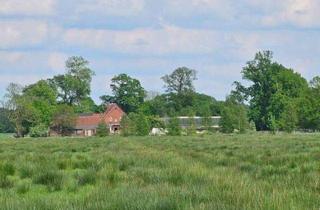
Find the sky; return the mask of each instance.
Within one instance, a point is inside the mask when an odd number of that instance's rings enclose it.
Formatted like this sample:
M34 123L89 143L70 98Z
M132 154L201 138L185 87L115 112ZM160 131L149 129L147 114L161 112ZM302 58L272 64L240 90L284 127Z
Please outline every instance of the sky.
M197 91L213 96L222 101L230 91L235 80L241 80L241 71L248 61L253 59L256 52L263 50L273 50L274 60L300 73L309 80L320 73L320 0L167 0L20 0L0 0L0 97L2 97L8 84L12 82L27 85L65 72L64 63L69 56L82 56L90 61L90 66L96 73L92 83L92 96L97 102L100 95L110 94L109 81L115 74L126 73L140 80L146 90L164 92L163 83L160 78L177 68L184 66L197 70L199 79L195 82Z

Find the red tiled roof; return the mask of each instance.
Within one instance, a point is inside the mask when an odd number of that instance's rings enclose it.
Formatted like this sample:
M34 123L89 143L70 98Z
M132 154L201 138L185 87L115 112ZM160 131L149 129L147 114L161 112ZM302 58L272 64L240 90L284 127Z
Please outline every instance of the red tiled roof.
M98 114L84 115L78 116L76 123L76 129L92 129L96 128L103 120L106 124L120 124L121 119L124 114L123 110L117 105L115 104L111 104L107 106L105 113Z

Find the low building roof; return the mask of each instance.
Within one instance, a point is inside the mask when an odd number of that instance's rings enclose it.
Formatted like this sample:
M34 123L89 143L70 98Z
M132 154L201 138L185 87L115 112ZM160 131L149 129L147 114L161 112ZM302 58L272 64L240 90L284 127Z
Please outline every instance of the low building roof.
M106 107L106 111L103 113L97 114L83 114L79 115L76 121L76 124L75 129L79 130L86 129L94 129L98 127L98 126L101 122L105 122L106 124L110 124L114 125L116 124L120 124L120 120L122 116L124 113L120 107L116 104L112 104L114 103L110 104ZM113 119L112 116L110 121L110 116L113 110L114 110L116 109L120 110L121 115L117 116L114 118Z

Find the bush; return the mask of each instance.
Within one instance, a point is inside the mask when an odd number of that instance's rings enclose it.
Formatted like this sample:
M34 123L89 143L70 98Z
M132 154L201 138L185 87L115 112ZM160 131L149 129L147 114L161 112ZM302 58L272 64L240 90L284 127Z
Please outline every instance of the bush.
M150 130L150 124L147 118L141 113L140 113L136 115L134 120L133 120L135 124L136 129L135 132L137 136L147 136L149 134Z
M239 104L235 102L228 98L222 110L221 117L220 125L221 127L221 131L224 133L232 133L236 131L243 133L249 128L249 122L247 116L247 111L245 106L241 104Z
M135 130L134 124L133 122L128 115L126 115L122 118L121 123L121 135L124 136L128 136L133 135L133 134Z
M174 118L170 118L167 126L168 131L168 135L173 136L180 136L182 132L180 125L179 119L176 117L172 117Z
M283 112L280 117L279 123L280 127L280 129L289 133L292 133L297 127L298 121L299 121L296 109L293 104L289 103L285 108Z
M96 136L101 137L105 137L109 135L109 131L110 131L107 126L106 123L102 122L100 123L99 124L96 130Z
M188 120L189 121L188 123L188 127L186 131L187 131L187 135L190 136L195 135L197 132L196 123L194 117L195 116L190 116Z
M30 136L33 137L37 138L40 137L47 137L48 135L48 127L46 125L42 124L38 125L34 127L33 126L30 130Z
M136 114L138 113L131 113L127 116L125 116L122 118L121 125L122 130L121 133L123 136L128 136L132 135L141 136L145 136L149 134L150 130L150 124L148 118L142 113Z
M154 128L165 129L165 127L166 127L164 122L160 117L156 116L148 116L148 120L150 125L150 128Z

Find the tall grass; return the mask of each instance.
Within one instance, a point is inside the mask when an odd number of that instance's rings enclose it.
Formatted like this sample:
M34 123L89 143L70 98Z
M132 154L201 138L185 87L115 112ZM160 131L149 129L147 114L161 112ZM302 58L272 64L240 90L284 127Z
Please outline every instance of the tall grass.
M320 209L320 135L284 134L275 136L266 134L228 135L215 134L211 136L195 137L132 137L128 138L116 137L81 139L37 139L17 140L9 139L0 141L0 209L106 209L117 210L130 209L257 209Z

